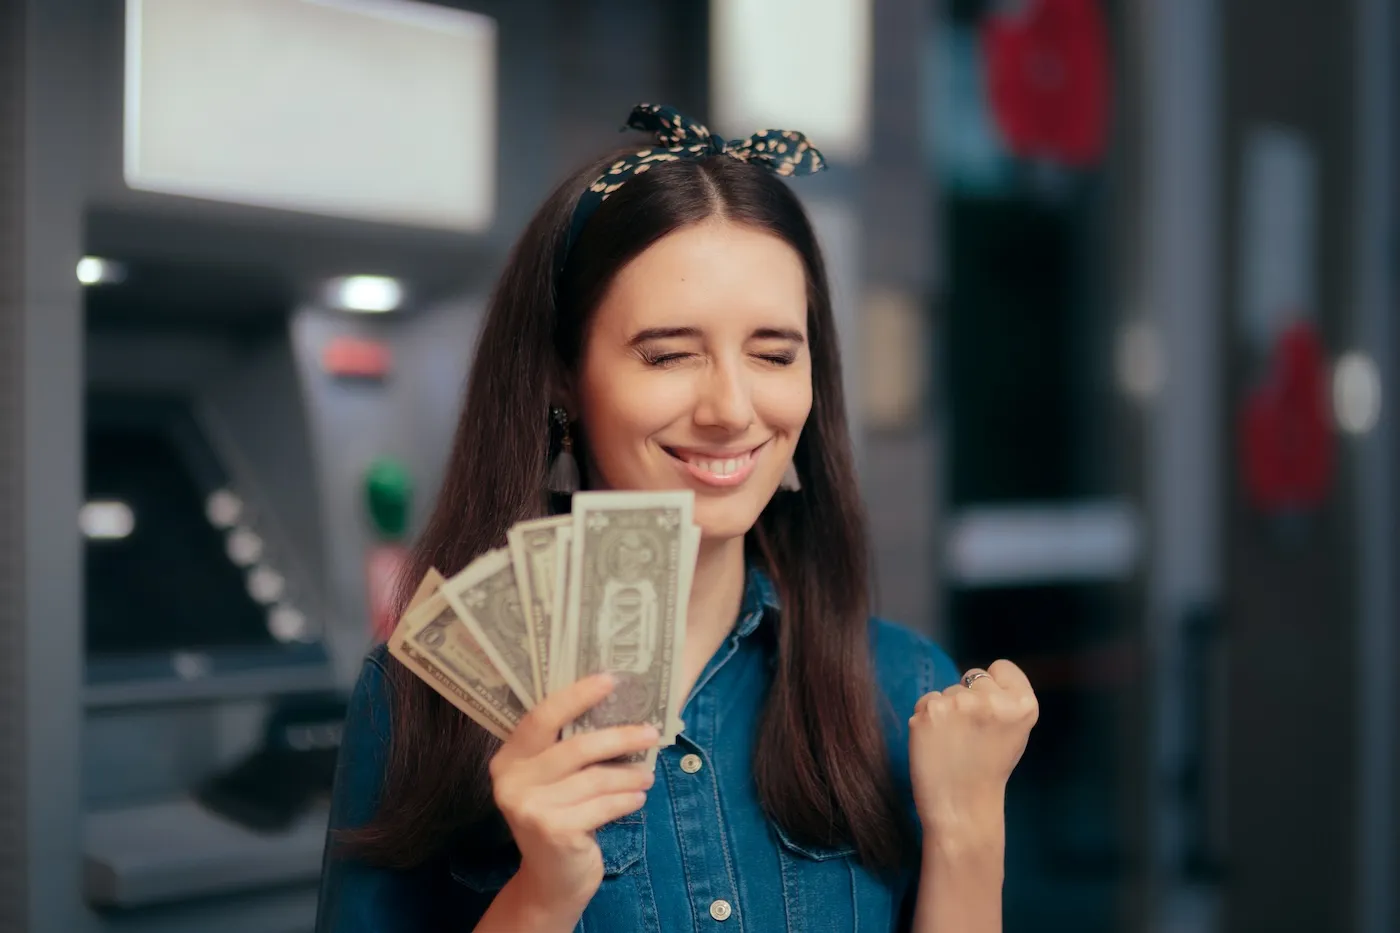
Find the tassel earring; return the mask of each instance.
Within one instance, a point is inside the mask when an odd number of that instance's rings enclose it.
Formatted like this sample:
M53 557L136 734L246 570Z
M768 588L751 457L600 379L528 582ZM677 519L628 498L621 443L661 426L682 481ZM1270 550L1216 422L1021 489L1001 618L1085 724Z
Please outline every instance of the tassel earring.
M577 491L580 485L580 475L577 461L573 453L573 443L567 411L555 406L550 413L554 424L560 433L560 449L553 462L549 471L546 486L549 491L564 494L571 494Z
M790 461L780 481L779 488L792 492L797 492L802 488L801 483L796 470L794 462Z

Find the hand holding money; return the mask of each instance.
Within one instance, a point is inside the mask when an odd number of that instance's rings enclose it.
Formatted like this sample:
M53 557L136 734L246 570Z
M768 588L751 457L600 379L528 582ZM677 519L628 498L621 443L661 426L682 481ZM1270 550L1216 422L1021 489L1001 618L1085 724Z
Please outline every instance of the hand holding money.
M518 523L508 534L508 547L489 552L448 580L431 571L389 641L390 653L437 691L498 738L508 739L532 709L591 674L610 673L617 686L600 702L559 723L565 739L626 724L650 724L665 746L683 729L681 685L686 615L701 535L692 522L693 492L660 492L586 492L575 495L571 514ZM655 749L630 751L628 759L654 766Z
M651 725L629 725L578 734L568 739L559 740L560 729L607 699L617 683L610 675L594 675L549 695L526 715L489 764L494 798L522 855L516 882L529 885L534 903L548 901L566 912L575 907L580 914L604 878L602 856L594 834L596 829L642 807L655 774L648 768L605 763L653 749L661 736Z

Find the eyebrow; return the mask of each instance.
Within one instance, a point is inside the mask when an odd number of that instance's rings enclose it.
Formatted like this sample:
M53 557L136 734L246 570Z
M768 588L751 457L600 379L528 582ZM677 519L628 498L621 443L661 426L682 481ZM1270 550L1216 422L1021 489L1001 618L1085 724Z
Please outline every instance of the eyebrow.
M762 339L774 339L785 340L800 344L805 343L806 337L800 330L785 328L758 328L751 337Z
M696 338L701 336L700 329L692 327L674 327L670 328L649 328L638 332L628 342L628 346L636 346L650 341L667 339ZM750 339L774 339L785 340L800 344L805 342L805 335L800 331L795 329L763 327L755 330Z

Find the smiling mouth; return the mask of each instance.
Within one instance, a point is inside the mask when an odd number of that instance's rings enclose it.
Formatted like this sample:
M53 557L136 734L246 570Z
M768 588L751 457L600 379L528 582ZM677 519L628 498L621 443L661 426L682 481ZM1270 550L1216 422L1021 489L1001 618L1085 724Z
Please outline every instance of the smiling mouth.
M768 442L739 453L719 455L709 452L693 451L669 447L663 447L667 454L684 466L690 474L701 481L717 485L733 485L743 481L751 472L758 454Z

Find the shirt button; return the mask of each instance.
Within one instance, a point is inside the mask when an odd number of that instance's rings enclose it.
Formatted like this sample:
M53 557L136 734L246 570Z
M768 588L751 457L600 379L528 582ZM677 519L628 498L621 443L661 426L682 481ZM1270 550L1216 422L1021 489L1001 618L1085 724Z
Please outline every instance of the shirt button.
M723 922L731 916L732 910L732 906L725 900L719 899L712 902L709 909L710 914L714 920Z
M680 762L680 766L683 771L688 774L693 774L699 771L702 766L702 761L698 755L692 754L688 754L683 756ZM728 908L727 904L725 908L727 917ZM717 900L716 904L725 903Z

